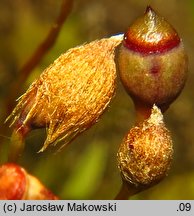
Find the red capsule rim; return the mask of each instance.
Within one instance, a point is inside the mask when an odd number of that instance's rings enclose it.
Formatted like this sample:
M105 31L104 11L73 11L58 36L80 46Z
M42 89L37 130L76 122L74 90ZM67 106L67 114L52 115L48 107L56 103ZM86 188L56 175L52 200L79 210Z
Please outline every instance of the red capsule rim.
M143 16L138 18L131 26L125 34L124 36L124 40L123 42L124 46L133 51L145 54L158 53L162 53L170 50L179 45L180 41L180 39L175 29L161 16L157 15L153 9L149 6L148 6Z
M130 29L124 36L123 45L127 48L133 51L138 52L143 54L147 54L162 53L169 51L179 45L181 40L180 39L178 35L178 34L172 36L167 39L164 39L160 41L157 43L150 43L145 41L141 41L137 39L134 39L134 37L129 38L130 33Z

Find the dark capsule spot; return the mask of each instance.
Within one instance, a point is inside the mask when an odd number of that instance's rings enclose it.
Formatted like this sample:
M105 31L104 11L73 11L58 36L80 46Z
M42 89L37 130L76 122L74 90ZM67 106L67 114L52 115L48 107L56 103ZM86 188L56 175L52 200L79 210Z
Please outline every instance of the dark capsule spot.
M156 59L154 58L152 62L152 65L150 69L150 73L153 75L158 75L160 73L161 65L160 67L160 62Z

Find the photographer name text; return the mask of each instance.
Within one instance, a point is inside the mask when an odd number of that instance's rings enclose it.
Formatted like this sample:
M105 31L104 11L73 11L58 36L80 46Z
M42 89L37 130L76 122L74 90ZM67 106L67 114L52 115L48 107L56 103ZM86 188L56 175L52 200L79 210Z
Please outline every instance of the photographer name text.
M92 204L94 203L88 204L89 203L85 204L84 202L75 203L77 202L68 202L64 204L54 204L49 202L45 204L29 204L25 202L21 203L19 205L15 203L4 203L3 209L5 213L9 212L13 212L14 213L19 211L20 212L116 212L117 210L117 203L113 203L109 202L101 204Z

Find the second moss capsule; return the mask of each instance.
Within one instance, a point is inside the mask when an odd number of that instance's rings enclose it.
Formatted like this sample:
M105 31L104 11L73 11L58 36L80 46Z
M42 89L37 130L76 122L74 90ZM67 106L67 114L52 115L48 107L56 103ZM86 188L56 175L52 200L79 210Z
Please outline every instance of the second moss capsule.
M171 25L162 17L156 14L151 7L148 7L144 15L136 20L129 28L127 32L125 33L123 42L119 49L118 58L118 64L120 77L125 88L136 104L143 104L151 108L154 103L158 105L164 111L169 105L180 93L185 83L187 75L187 69L188 65L187 60L187 56L184 49L183 44L177 33Z

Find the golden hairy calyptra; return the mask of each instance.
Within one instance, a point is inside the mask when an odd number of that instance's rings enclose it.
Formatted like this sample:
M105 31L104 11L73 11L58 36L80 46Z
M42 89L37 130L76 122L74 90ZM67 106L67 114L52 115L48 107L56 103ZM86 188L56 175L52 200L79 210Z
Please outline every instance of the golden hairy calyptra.
M32 128L47 127L47 138L41 151L45 150L48 145L63 140L63 145L69 143L72 139L95 123L108 105L114 94L115 88L116 68L114 60L114 54L116 46L121 43L122 37L120 35L95 41L69 50L54 61L54 63L44 70L44 71L37 80L33 82L25 94L20 97L17 105L10 116L13 119L11 124L26 126Z
M151 116L131 129L124 139L119 148L118 155L118 165L122 176L125 181L138 187L148 187L159 182L161 180L166 176L169 170L172 161L173 149L171 137L168 130L165 126L163 120L163 116L160 110L154 105Z

